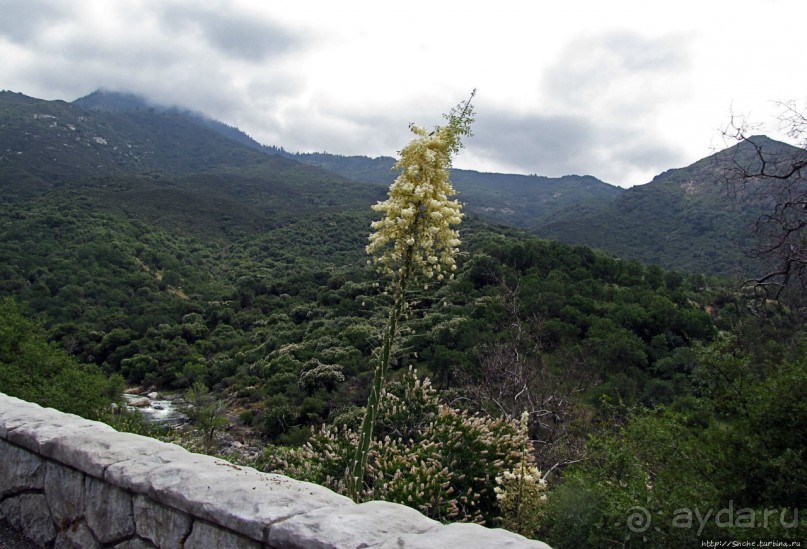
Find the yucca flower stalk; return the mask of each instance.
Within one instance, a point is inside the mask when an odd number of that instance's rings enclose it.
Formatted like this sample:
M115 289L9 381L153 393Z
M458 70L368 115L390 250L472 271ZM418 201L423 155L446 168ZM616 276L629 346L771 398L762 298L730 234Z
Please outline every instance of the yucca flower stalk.
M371 223L372 230L366 250L381 274L388 279L388 292L393 299L384 333L361 431L361 436L348 472L347 484L350 497L359 502L375 422L394 343L398 332L398 325L406 305L406 293L411 284L424 281L427 288L433 280L442 281L447 276L451 279L456 268L455 259L460 242L457 230L452 228L460 223L462 216L460 203L450 198L456 194L449 177L452 158L462 147L461 137L471 135L470 126L473 121L473 100L475 89L470 98L446 114L447 124L430 131L411 124L410 129L416 136L400 153L400 159L395 167L401 173L390 187L388 199L373 206L373 210L384 213L382 219Z

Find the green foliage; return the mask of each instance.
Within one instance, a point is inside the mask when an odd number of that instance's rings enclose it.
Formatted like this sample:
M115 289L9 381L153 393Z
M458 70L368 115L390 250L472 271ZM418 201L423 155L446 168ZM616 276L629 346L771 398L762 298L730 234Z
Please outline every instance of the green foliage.
M380 404L375 437L371 445L363 499L380 499L397 502L416 508L431 517L442 521L463 520L497 524L501 511L494 489L496 477L504 470L518 470L523 462L531 463L529 441L516 422L472 415L440 404L435 390L426 379L422 383L411 369L399 382L390 384ZM261 465L265 470L281 472L297 478L323 484L341 493L347 493L344 474L352 458L359 434L354 428L325 425L301 448L270 447L265 451ZM345 424L357 425L355 420Z
M217 435L229 422L225 414L227 407L227 402L213 394L209 390L202 382L196 381L188 391L186 397L189 404L182 411L189 417L199 434L203 451L210 453Z
M95 365L79 363L56 345L48 342L40 327L25 318L13 300L7 299L0 301L0 380L0 392L69 413L73 413L92 419L106 418L111 402L119 396L120 379L108 380Z
M676 509L794 509L807 499L804 336L798 295L782 306L737 293L727 281L690 271L731 272L742 262L729 243L736 240L738 221L755 214L751 205L730 213L708 183L713 174L708 161L668 173L643 189L620 192L590 178L547 178L451 172L470 216L463 221L463 254L457 261L456 278L432 292L413 291L390 366L391 387L370 457L371 472L364 496L400 500L442 520L461 518L506 526L564 547L644 544L682 546L703 539L799 539L803 531L772 525L769 529L673 527ZM214 452L225 404L235 404L242 428L272 444L265 464L338 488L354 448L391 298L375 285L363 253L370 216L365 205L381 198L389 160L295 156L373 180L374 185L356 184L262 148L226 128L228 143L177 112L95 112L3 93L0 98L1 136L13 152L0 169L0 297L13 299L0 305L0 391L110 422L123 429L156 434L137 414L104 415L124 383L193 392L198 439L190 443ZM554 215L547 233L683 271L669 271L575 246L538 239L518 230L486 225L473 215L528 228ZM536 465L547 472L548 485L521 483L527 437L534 442ZM612 204L597 212L575 207L573 223L558 213L581 196ZM654 527L640 532L627 527L632 508L648 510ZM440 392L401 372L409 364L431 376ZM525 410L530 416L524 435L513 421ZM495 488L518 497L497 499Z
M801 346L780 350L785 357L779 365L763 365L754 361L746 344L730 334L721 334L714 342L698 351L696 373L699 397L678 398L671 407L634 411L623 425L594 438L589 445L589 460L567 471L562 485L551 492L541 528L543 537L556 547L604 546L618 539L630 545L681 546L696 545L702 540L801 540L807 530L807 522L794 516L807 495L807 433L805 401L807 386L807 362Z

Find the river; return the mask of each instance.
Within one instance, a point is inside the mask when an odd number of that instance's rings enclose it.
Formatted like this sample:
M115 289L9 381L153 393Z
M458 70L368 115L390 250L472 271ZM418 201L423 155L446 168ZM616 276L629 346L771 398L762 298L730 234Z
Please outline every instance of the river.
M123 394L128 405L127 408L139 411L148 422L166 425L178 425L187 421L187 416L180 411L177 405L178 401L174 398L157 396L156 398L151 398L145 394L141 395L135 394ZM132 406L132 402L137 402L142 403ZM148 404L144 405L147 399Z

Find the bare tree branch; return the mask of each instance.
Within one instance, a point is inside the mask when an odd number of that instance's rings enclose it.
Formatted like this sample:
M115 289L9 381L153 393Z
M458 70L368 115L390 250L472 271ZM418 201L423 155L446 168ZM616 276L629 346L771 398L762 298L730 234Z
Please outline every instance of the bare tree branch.
M529 433L536 450L539 467L554 469L580 460L585 452L585 440L575 426L580 420L581 408L577 406L577 395L592 386L595 381L581 360L573 357L566 360L567 364L550 366L545 359L541 342L544 329L544 321L534 315L525 315L519 300L521 281L518 276L506 277L498 273L489 273L490 278L499 282L499 299L504 311L506 339L476 348L478 367L473 371L457 371L456 377L472 408L489 415L517 419L525 412L529 418Z
M744 120L739 120L733 116L730 125L723 133L725 138L739 142L738 146L732 148L733 153L721 158L727 190L737 199L754 203L767 211L758 218L753 228L758 243L751 251L752 255L768 262L770 269L765 273L746 282L769 297L780 298L787 289L794 289L803 295L807 290L807 201L807 118L794 102L780 104L783 112L779 119L786 128L788 135L800 144L797 148L759 136L748 135L752 127Z

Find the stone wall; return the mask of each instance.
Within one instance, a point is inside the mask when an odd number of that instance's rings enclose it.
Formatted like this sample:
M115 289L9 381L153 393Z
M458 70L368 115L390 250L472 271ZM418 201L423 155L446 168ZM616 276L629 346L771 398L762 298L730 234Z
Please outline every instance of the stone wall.
M112 427L0 394L0 516L45 547L186 548L212 549L278 547L320 548L341 547L420 548L548 548L545 544L502 530L467 524L442 525L405 506L383 502L356 503L323 487L274 474L266 474L145 437L115 431Z

